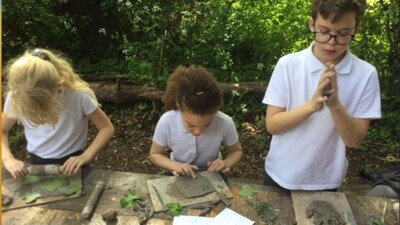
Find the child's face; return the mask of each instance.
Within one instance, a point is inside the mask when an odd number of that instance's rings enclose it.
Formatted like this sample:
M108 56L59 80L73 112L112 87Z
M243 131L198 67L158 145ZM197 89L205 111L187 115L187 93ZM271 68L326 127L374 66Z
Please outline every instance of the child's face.
M358 31L355 17L355 13L349 12L342 16L339 20L332 24L332 17L325 19L319 14L315 22L311 17L309 23L310 30L313 32L318 32L316 35L329 37L329 33L331 36L329 41L325 43L318 42L318 38L316 38L314 42L313 53L321 62L325 64L329 62L334 64L338 64L342 60L349 45L351 41L351 35L355 35ZM340 39L338 44L335 39ZM331 35L338 35L336 38Z
M185 129L193 135L195 136L199 136L200 135L209 127L213 120L215 113L204 115L195 114L188 111L181 111L181 116Z

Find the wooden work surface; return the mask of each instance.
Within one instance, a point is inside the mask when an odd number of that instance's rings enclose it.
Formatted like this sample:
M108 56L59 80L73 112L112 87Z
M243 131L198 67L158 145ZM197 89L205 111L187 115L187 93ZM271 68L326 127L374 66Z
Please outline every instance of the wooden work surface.
M79 198L66 200L47 204L2 212L2 224L13 225L40 225L44 224L61 225L66 224L71 225L94 224L105 225L101 218L101 213L110 208L117 209L118 213L117 221L112 225L134 225L139 224L139 220L132 209L122 209L119 205L119 201L127 191L132 190L140 193L148 198L149 192L146 183L147 180L161 178L166 176L150 174L144 174L98 170L84 171L82 175L84 189L81 191L86 194ZM256 214L254 207L249 204L247 199L239 196L238 193L241 189L243 185L248 184L258 193L250 198L259 202L268 201L273 207L278 217L278 221L274 224L294 224L296 218L292 198L290 192L283 191L276 188L264 186L257 183L251 183L236 179L229 179L228 185L233 195L230 208L240 214L256 222L255 224L263 224ZM348 203L353 213L355 220L358 225L371 224L371 219L376 218L381 218L383 207L386 203L387 207L385 217L385 224L392 225L397 224L393 206L395 201L363 196L351 195L346 195ZM96 182L101 180L106 183L106 187L101 196L94 213L89 219L82 219L81 212ZM168 217L165 212L154 213L153 218L147 221L147 225L172 225L172 218ZM222 202L206 215L213 218L226 207ZM185 209L183 212L188 215L198 215L201 210Z

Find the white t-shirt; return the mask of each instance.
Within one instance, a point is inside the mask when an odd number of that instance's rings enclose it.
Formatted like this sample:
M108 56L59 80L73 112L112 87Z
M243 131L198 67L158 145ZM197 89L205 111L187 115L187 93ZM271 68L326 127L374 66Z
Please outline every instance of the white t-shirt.
M67 89L63 89L62 93L61 93L63 101L63 110L60 115L58 123L53 126L47 124L43 125L34 126L25 119L27 118L18 118L24 126L24 131L27 142L27 148L28 152L32 153L42 158L61 158L84 148L87 142L88 124L88 115L95 111L97 107L95 103L94 104L87 93ZM9 112L11 101L11 93L9 93L5 101L4 112Z
M328 107L324 106L322 110L315 113L296 127L281 134L273 135L268 154L265 161L265 169L269 176L282 187L293 190L316 190L331 189L339 187L346 176L348 164L346 156L346 146L336 130ZM292 110L307 102L315 92L324 65L313 55L312 46L302 51L290 54L283 57L278 61L271 78L263 100L265 104L286 108L286 112ZM351 54L348 49L345 56L339 64L335 66L339 91L338 96L343 106L352 118L368 118L373 119L381 117L381 107L379 81L376 70L373 66Z
M207 169L207 162L217 159L219 154L219 148L223 142L226 146L230 146L238 142L238 134L233 120L227 115L219 111L215 115L211 124L200 136L194 136L184 128L183 122L179 111L168 111L161 116L157 124L153 137L153 141L159 145L164 147L168 147L172 150L171 159L178 162L189 163L198 166L201 171Z

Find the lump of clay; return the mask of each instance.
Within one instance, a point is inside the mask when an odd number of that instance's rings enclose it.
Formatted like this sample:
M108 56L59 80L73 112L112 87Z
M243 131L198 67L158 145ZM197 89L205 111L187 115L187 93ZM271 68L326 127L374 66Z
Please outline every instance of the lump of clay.
M182 176L178 177L175 184L178 189L182 194L184 197L188 198L192 198L202 196L215 191L215 189L207 178L203 176L199 176L195 179L189 176Z
M313 215L314 219L314 224L319 225L345 225L347 224L345 220L342 215L338 212L330 202L318 200L315 200L308 205L306 209L306 214L307 218L311 218Z

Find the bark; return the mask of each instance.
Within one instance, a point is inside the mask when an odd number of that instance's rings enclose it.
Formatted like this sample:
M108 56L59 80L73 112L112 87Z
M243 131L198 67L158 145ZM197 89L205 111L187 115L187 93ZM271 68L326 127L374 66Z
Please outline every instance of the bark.
M89 85L94 91L99 101L103 103L120 103L127 104L132 103L138 101L148 100L153 101L160 101L163 91L151 86L142 86L130 84L126 82L122 83L117 81L116 83L104 82L90 82ZM229 94L233 91L237 91L241 93L253 94L262 96L264 95L267 84L266 82L247 82L245 83L221 83L223 90L225 95Z

